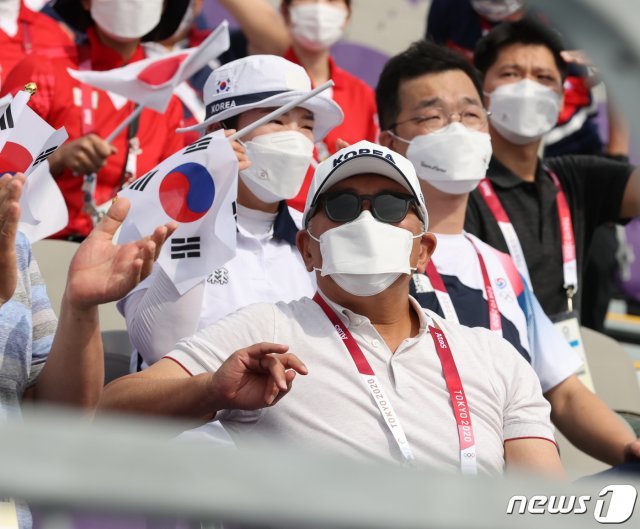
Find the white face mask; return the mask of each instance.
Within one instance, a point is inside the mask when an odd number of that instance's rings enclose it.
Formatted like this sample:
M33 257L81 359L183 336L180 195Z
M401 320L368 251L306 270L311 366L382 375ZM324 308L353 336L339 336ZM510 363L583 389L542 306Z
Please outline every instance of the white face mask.
M383 291L396 281L400 274L411 274L410 260L413 244L413 239L421 237L422 233L415 236L408 230L375 220L369 210L364 210L356 220L325 231L318 239L308 232L311 238L319 242L322 259L322 269L315 268L323 277L328 275L345 291L356 296L373 296Z
M410 142L391 133L394 138L409 144L406 156L413 164L418 177L444 193L453 194L463 194L472 192L485 176L492 154L490 134L470 129L458 122L454 122L433 133L414 137Z
M163 8L163 0L92 0L90 12L92 18L96 24L110 36L117 39L130 40L138 39L151 31L160 21Z
M252 165L239 173L244 183L257 198L267 203L273 203L294 198L299 192L312 159L314 144L305 136L301 133L296 131L284 131L260 135L244 143L247 155Z
M490 121L494 128L506 139L515 144L524 145L538 140L556 125L561 109L562 96L550 88L529 79L524 79L515 83L506 84L496 88L490 95Z
M492 21L496 22L501 21L520 10L525 6L526 2L523 0L471 0L472 8L479 14Z
M291 21L291 29L293 37L300 45L309 50L316 51L327 49L342 38L345 23L348 13L346 7L338 7L323 3L310 3L306 4L290 6L289 12Z
M4 31L9 37L13 37L17 34L18 28L18 22L17 22L21 5L20 0L0 0L0 29Z

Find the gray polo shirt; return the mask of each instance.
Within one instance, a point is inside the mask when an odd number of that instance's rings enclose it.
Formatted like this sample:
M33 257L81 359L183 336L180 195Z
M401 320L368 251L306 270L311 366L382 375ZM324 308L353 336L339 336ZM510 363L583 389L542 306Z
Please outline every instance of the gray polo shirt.
M168 357L177 362L193 375L215 371L228 356L238 349L263 341L285 344L307 364L309 375L296 377L291 392L274 406L256 411L225 410L217 416L238 445L249 437L340 453L357 458L402 461L401 455L342 341L320 307L308 297L288 303L250 305L232 314L193 336L178 343ZM500 474L504 468L504 440L527 437L553 438L553 429L549 419L550 407L542 396L539 381L531 367L507 341L486 329L472 329L450 323L428 311L447 337L469 402L476 441L479 473ZM459 467L459 443L456 423L440 363L421 307L410 297L412 305L420 316L420 330L417 336L406 339L393 354L369 320L327 300L357 341L385 389L400 420L419 464L457 471Z

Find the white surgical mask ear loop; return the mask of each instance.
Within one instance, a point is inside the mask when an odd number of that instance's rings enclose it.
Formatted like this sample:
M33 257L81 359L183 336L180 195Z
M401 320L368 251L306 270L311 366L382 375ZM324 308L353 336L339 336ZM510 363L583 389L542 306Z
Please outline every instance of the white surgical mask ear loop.
M403 138L402 138L393 132L389 129L386 131L384 131L388 134L393 138L407 144L411 144L411 140L407 140Z
M416 235L412 235L412 239L415 239L420 238L427 233L427 232L425 228L427 227L423 224L423 231L420 233ZM410 271L413 272L417 272L417 267L410 267Z
M307 226L306 230L310 238L320 244L320 242L319 238L316 238L311 232L308 226ZM322 272L322 270L321 268L313 267L313 271L316 272Z

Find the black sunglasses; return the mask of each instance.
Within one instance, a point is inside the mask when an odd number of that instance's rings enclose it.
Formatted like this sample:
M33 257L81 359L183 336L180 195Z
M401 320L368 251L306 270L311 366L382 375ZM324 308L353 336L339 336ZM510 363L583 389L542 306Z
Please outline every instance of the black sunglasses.
M324 208L325 213L331 221L339 223L351 222L359 216L363 208L362 204L365 200L369 202L372 216L379 221L387 223L400 223L406 216L410 207L414 208L419 217L423 220L416 198L407 194L384 191L374 195L361 195L351 191L337 191L339 192L326 193L318 197L316 204L308 216L309 220L321 204Z

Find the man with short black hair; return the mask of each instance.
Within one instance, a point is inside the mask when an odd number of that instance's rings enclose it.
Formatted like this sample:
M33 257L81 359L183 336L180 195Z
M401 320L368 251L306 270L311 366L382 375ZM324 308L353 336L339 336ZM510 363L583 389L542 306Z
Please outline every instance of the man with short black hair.
M519 270L531 284L547 315L565 320L580 303L582 265L595 228L606 222L630 218L640 214L640 172L627 164L590 156L566 156L541 160L537 155L543 135L550 130L556 121L562 100L562 87L567 65L561 55L562 43L550 30L528 21L502 24L485 36L478 44L475 62L484 76L483 87L490 112L490 130L493 148L493 157L487 173L487 178L471 196L465 225L466 229L494 247L511 254Z

